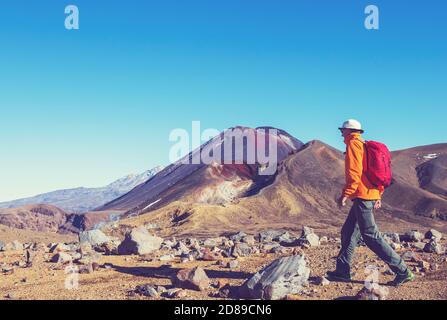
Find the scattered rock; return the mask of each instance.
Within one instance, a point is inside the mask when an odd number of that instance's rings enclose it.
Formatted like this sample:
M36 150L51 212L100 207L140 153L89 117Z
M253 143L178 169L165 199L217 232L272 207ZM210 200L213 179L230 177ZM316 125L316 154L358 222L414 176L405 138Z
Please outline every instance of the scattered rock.
M166 290L163 295L167 297L168 298L176 298L177 294L177 292L182 291L182 289L178 288L171 288L173 289Z
M251 246L255 244L256 242L255 237L251 235L248 235L244 237L241 240L241 242L245 243Z
M14 267L10 266L2 266L1 268L1 272L5 275L10 275L14 273Z
M424 235L419 232L415 230L412 231L404 233L406 234L400 235L400 241L413 242L418 242L424 239Z
M240 242L242 239L243 238L247 236L248 235L244 232L241 231L239 232L238 233L231 236L230 235L230 240L234 241L235 242Z
M160 295L159 291L149 284L143 284L145 285L140 285L136 287L134 291L136 294L143 295L143 296L155 298L159 296Z
M420 270L424 272L425 272L429 270L430 268L430 263L426 261L422 260L418 262L418 268L422 269Z
M174 248L176 250L176 254L180 256L180 255L184 254L188 254L190 251L190 250L183 241L179 241Z
M216 253L211 251L209 248L205 248L202 252L202 260L207 261L216 261L220 259L221 257L220 255Z
M188 294L186 290L184 290L180 289L173 293L172 298L182 299L187 297Z
M388 293L389 292L387 288L383 286L373 286L369 288L365 287L364 287L357 293L356 298L356 299L361 300L386 300Z
M299 239L300 244L302 245L306 245L312 247L319 246L320 242L319 236L315 234L311 228L304 226L303 228L301 237Z
M49 261L56 263L62 264L66 264L72 262L73 260L72 256L67 253L61 252L56 254L51 258L51 260Z
M271 300L281 299L285 297L289 294L298 294L303 285L307 283L310 274L310 270L307 266L303 256L295 256L285 257L276 260L268 266L256 274L242 285L239 290L240 295L245 298Z
M222 244L222 239L220 238L210 238L212 239L207 239L203 242L203 246L207 247L208 248L213 248Z
M97 252L103 253L106 255L118 255L118 247L120 243L118 240L112 240L110 241L99 245L95 245L93 249Z
M394 243L400 243L400 237L398 233L384 233L383 236L384 238L389 244Z
M272 240L276 242L289 242L291 239L291 234L290 236L289 232L285 231L286 232L283 232L274 237L273 238Z
M286 231L276 230L268 230L260 232L257 236L257 240L260 242L271 242L275 240L273 239L279 239L283 234L287 233Z
M320 244L325 243L329 242L328 241L328 238L325 236L324 236L320 238Z
M424 250L424 249L426 245L424 242L414 242L416 243L412 243L412 247L417 249L420 250Z
M222 242L222 248L226 249L230 249L234 246L234 242L232 240L225 238L224 238Z
M418 257L416 253L411 251L408 251L406 252L402 255L402 259L406 261L417 261L418 259Z
M15 251L20 251L24 249L24 247L22 243L16 240L14 240L11 244L12 250Z
M127 255L134 254L141 255L149 253L160 249L163 240L162 238L150 235L147 229L141 227L134 229L130 232L126 234L125 238L118 247L118 253L121 255Z
M175 239L173 240L164 240L162 244L161 248L164 249L170 250L177 245L177 241Z
M232 261L228 262L227 267L231 269L237 268L239 266L239 262L236 258L235 260L230 260Z
M269 242L271 243L266 243L262 245L262 250L266 252L272 252L273 249L280 246L280 244L276 242Z
M279 254L283 254L288 252L288 249L280 245L281 246L276 247L271 250L272 253Z
M327 278L323 277L318 277L317 280L317 284L323 286L329 285L330 283L330 282Z
M174 286L182 288L195 290L202 291L206 289L210 286L210 280L203 269L198 267L191 269L182 269L173 277L172 282Z
M189 253L190 254L182 255L181 258L181 262L184 263L188 263L194 261L195 259L193 254Z
M443 237L442 233L434 229L430 229L425 235L426 240L427 239L431 239L436 238L437 240L441 240Z
M160 295L166 292L167 291L165 287L163 286L157 286L156 289L157 291Z
M11 300L15 300L16 298L15 294L11 293L7 293L4 297L5 297L5 299Z
M431 241L424 246L423 251L429 253L435 253L439 255L444 254L445 252L445 250L443 246L438 242L438 238L433 238Z
M249 256L251 253L252 255L252 249L247 243L237 242L233 247L231 254L235 257L242 257Z
M91 244L93 246L101 245L110 241L112 240L107 236L101 231L101 230L97 229L96 230L84 231L79 234L79 239L80 243L87 242Z
M0 252L3 251L20 251L24 249L23 244L16 240L12 241L14 242L6 243L0 240Z

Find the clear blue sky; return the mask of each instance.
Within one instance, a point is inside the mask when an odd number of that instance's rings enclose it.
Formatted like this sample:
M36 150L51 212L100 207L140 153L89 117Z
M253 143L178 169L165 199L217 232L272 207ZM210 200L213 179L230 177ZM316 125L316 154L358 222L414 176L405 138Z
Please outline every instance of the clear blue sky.
M49 0L33 1L2 1L0 9L0 99L1 116L0 137L0 201L31 195L55 189L82 186L101 186L127 173L140 172L168 161L169 133L174 128L190 128L192 120L201 120L203 128L223 129L235 125L257 126L268 125L282 128L303 141L320 139L341 149L342 143L336 128L346 118L356 118L363 122L368 138L383 141L393 149L446 141L447 97L447 2L439 0L344 1L231 0L125 1ZM64 27L64 7L73 3L80 8L80 31L67 31ZM369 31L364 28L364 7L374 3L380 8L380 31Z

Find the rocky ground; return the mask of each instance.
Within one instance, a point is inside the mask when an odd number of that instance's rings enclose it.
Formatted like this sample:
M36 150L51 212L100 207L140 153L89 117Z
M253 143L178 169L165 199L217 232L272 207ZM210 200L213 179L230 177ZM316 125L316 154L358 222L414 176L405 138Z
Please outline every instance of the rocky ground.
M10 239L0 242L0 299L231 299L260 298L271 299L358 299L366 280L378 279L375 290L369 290L362 298L393 299L447 299L447 257L444 249L445 239L435 231L418 233L413 231L402 234L387 234L387 239L405 259L416 276L416 280L397 288L385 284L395 277L388 269L370 250L361 245L357 250L354 265L355 278L353 283L341 283L329 282L324 277L325 272L334 268L336 255L339 248L339 239L315 234L311 228L303 228L302 233L292 234L287 232L271 230L252 235L240 233L225 237L202 239L162 239L152 234L145 227L132 229L123 239L112 238L98 230L82 233L80 237L81 242L68 239L64 242L46 243L44 239L39 242L21 243Z

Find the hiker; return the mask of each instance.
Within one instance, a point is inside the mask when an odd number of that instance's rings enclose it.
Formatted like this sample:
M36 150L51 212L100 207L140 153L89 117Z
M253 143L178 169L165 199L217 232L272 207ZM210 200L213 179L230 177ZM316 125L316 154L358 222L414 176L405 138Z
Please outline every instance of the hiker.
M380 258L387 263L396 276L390 284L397 286L414 279L414 276L402 259L390 246L379 231L374 218L374 210L381 207L381 197L386 186L371 182L371 175L368 171L366 158L368 154L366 150L370 143L385 146L375 142L365 142L360 135L364 132L359 121L350 119L344 122L340 129L346 145L345 168L346 184L340 197L337 201L340 207L344 207L349 198L353 201L353 205L341 230L341 249L337 258L336 270L327 273L328 280L351 282L351 264L355 249L361 237L366 245ZM391 183L391 168L388 168L389 175L387 184ZM388 149L385 151L389 154Z

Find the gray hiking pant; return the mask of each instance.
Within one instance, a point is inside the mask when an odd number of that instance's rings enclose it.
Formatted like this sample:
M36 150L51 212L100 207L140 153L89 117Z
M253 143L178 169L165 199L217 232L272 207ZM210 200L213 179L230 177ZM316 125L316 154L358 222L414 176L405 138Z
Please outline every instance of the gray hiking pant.
M341 231L341 249L337 258L336 272L342 274L350 274L351 264L355 249L357 246L361 235L366 245L370 249L380 258L387 263L392 271L397 274L403 274L407 271L407 267L403 260L390 246L384 239L377 227L373 214L375 201L359 199L354 199L352 207Z

